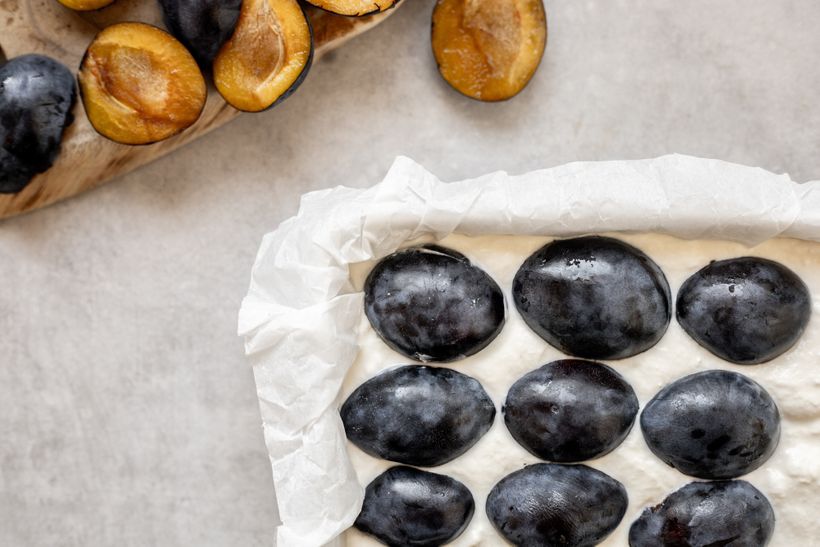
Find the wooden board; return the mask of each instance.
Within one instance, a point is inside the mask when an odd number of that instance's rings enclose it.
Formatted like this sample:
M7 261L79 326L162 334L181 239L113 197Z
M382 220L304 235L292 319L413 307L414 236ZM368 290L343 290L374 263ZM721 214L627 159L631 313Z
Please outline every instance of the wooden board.
M240 113L225 103L211 84L206 105L201 117L191 128L168 140L145 146L128 146L115 143L98 135L88 122L80 99L75 109L75 121L66 131L59 158L50 170L34 178L26 188L17 194L0 194L0 219L42 207L92 188L164 155L235 118ZM67 9L54 0L0 0L0 47L7 59L26 53L41 53L60 60L76 72L85 49L99 29L115 22L126 21L140 21L164 27L157 0L118 0L112 5L102 10L80 14ZM307 8L312 23L316 48L314 61L351 38L378 24L396 10L357 19L334 15L315 8Z

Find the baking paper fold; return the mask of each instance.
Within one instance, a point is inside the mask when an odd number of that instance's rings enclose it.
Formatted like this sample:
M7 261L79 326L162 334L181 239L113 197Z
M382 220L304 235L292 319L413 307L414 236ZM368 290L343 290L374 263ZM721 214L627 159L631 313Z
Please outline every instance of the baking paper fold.
M601 232L656 232L689 239L727 239L753 245L777 236L820 241L820 181L797 184L787 176L725 162L671 154L651 160L574 163L517 176L499 172L472 179L445 184L406 156L397 158L383 181L368 189L335 188L303 195L298 214L264 237L252 271L250 287L239 312L239 329L254 372L281 525L276 528L277 547L316 547L339 543L338 536L354 522L364 495L349 460L337 400L345 375L357 356L357 328L363 312L363 296L350 285L347 265L386 256L410 239L431 234L440 239L454 232L469 235L524 235L569 236Z

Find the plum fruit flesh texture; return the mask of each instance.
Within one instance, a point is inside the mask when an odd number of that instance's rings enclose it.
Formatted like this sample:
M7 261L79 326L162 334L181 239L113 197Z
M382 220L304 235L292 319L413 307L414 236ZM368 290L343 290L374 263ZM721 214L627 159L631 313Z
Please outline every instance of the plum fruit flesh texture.
M450 542L463 532L474 514L475 504L472 495L463 484L450 477L403 466L390 468L367 485L362 511L353 525L358 529L375 537L385 544L392 546L436 547Z
M32 54L17 57L0 66L0 193L15 193L23 189L36 174L44 172L51 167L59 154L64 131L73 121L72 109L76 101L77 92L73 75L64 65L46 56Z
M702 479L718 480L735 478L758 468L772 455L778 443L780 434L780 416L775 402L762 386L745 376L731 371L712 370L693 374L678 380L662 389L643 409L640 421L644 437L649 447L661 460L685 474Z
M477 380L450 369L416 365L409 365L383 372L358 387L343 404L340 413L348 439L368 454L391 461L418 466L437 466L452 460L467 451L488 431L493 422L496 411L492 401Z
M697 482L691 483L670 494L661 504L644 510L640 517L632 524L629 534L629 547L708 547L713 546L762 547L767 545L773 533L775 522L774 512L767 498L751 484L742 480L713 482Z
M671 293L666 279L660 268L640 250L613 238L590 236L550 242L526 259L515 276L513 284L513 300L522 317L529 327L550 344L567 354L590 359L621 359L641 353L656 344L664 334L671 318Z
M768 361L783 353L795 344L805 329L811 313L811 298L807 286L794 272L774 261L753 257L743 257L713 262L685 281L678 293L676 314L679 323L695 341L722 359L739 364L756 364Z
M601 456L615 449L625 438L633 426L639 407L638 400L632 388L620 374L605 365L589 361L568 359L553 362L527 374L517 381L509 391L503 411L506 425L514 438L531 453L544 460L562 462L577 462Z
M184 44L204 70L209 70L220 48L233 34L240 12L242 0L159 0L163 12L165 24L173 35Z
M502 329L505 318L505 305L501 289L490 276L459 253L437 246L427 246L401 250L381 260L370 273L365 283L365 312L375 331L390 347L408 357L421 361L449 362L474 354L488 345Z
M621 483L604 473L583 465L547 464L532 464L505 477L491 489L486 502L487 515L500 534L517 547L590 547L599 543L617 527L626 512L628 501L626 490Z

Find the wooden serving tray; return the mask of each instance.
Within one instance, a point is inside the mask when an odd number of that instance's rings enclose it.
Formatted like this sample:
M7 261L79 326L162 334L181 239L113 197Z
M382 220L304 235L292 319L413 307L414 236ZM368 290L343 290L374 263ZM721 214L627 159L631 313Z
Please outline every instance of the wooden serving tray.
M210 83L207 102L200 119L190 128L175 137L152 145L132 146L117 144L97 134L88 121L79 96L74 112L75 120L65 133L59 158L51 169L35 177L27 187L17 194L0 194L0 219L42 207L100 185L118 175L123 174L164 155L235 118L240 112L227 105ZM86 48L98 30L113 23L124 21L141 21L164 28L158 2L154 0L118 0L107 8L93 12L79 13L65 8L55 0L0 0L0 47L7 59L28 53L46 54L63 62L76 73ZM381 22L393 12L395 8L379 14L357 18L339 16L308 6L307 12L313 28L315 45L314 62L324 54Z

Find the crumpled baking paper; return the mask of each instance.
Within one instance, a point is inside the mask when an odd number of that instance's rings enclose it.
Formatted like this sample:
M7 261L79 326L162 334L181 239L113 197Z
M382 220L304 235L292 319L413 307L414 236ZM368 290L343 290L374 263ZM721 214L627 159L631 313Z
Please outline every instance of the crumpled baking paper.
M334 544L359 513L364 494L346 453L346 441L336 402L343 380L358 353L356 330L363 312L363 296L352 287L348 275L348 264L384 257L409 240L428 233L440 238L454 232L470 235L507 234L570 236L599 232L658 232L689 239L729 239L752 245L777 236L820 241L820 181L797 185L787 176L715 160L673 155L650 160L573 163L514 177L502 172L446 184L408 158L398 157L383 181L368 189L335 188L303 195L298 214L264 237L253 268L250 287L239 314L239 329L254 371L281 524L275 531L278 547L310 547Z

